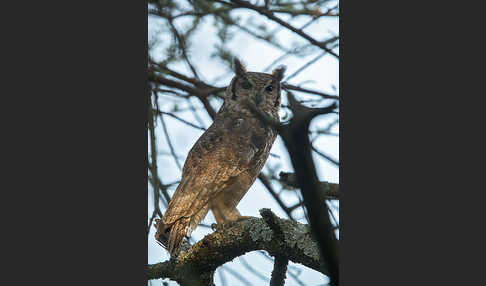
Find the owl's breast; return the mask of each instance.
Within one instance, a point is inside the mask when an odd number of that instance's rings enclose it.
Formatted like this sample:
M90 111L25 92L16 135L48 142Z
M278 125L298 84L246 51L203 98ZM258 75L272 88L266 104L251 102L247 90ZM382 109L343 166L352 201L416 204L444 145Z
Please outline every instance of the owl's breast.
M235 117L225 122L225 129L228 131L226 139L228 143L233 145L235 150L240 158L244 159L245 163L253 166L256 165L260 165L266 161L270 150L276 137L276 132L272 129L264 125L259 119L250 117Z

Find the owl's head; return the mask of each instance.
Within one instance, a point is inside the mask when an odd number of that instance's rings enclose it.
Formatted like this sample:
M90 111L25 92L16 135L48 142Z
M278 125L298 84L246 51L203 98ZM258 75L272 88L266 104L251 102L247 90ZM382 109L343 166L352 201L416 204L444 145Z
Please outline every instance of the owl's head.
M233 110L242 108L242 102L247 98L254 102L257 107L263 111L270 114L277 115L280 106L281 96L281 81L283 78L285 70L285 66L281 66L273 70L272 74L253 72L248 72L243 64L236 57L234 60L234 69L235 75L232 80L226 91L226 96L224 104L225 109Z

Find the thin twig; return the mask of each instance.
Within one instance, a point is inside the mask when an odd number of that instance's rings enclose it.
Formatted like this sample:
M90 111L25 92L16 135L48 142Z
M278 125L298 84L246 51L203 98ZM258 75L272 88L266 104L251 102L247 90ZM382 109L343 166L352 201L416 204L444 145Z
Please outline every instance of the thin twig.
M239 257L240 262L242 263L244 267L245 267L253 274L262 280L267 283L269 282L269 279L265 276L252 267L243 257Z
M155 112L159 115L165 114L164 115L170 116L194 128L205 131L206 129L202 127L196 125L181 118L177 116L172 113L161 111L157 112L157 111Z
M273 15L273 13L264 7L260 7L253 5L249 2L244 1L240 0L230 0L232 3L227 2L219 0L214 0L217 2L222 3L227 5L236 6L244 7L255 11L262 15L266 16L269 19L277 23L291 31L299 35L314 45L326 51L330 54L339 59L338 55L321 42L318 41L300 29L296 28L285 21Z
M321 151L320 151L313 146L312 145L312 150L316 152L319 155L333 164L337 166L339 166L339 162L335 159L326 154Z
M294 219L291 214L291 212L285 204L274 190L266 176L262 173L260 173L258 177L259 179L266 188L269 193L270 193L277 203L286 214L289 218L289 219L294 220Z
M199 116L196 109L189 98L188 97L187 102L188 104L190 109L193 113L194 117L199 123L202 126L204 126L204 122L203 121Z
M245 277L229 267L228 266L225 270L238 279L244 284L247 285L252 285Z
M151 91L149 91L148 98L149 107L148 120L150 136L151 154L151 169L152 175L155 180L154 189L154 210L161 218L162 215L158 205L159 198L158 193L158 188L159 188L158 184L160 181L158 178L157 164L156 155L157 155L156 140L154 122L154 118L152 110L152 105L151 94L150 96Z
M227 282L223 271L226 269L224 266L218 269L218 274L220 278L221 282L221 284L222 286L226 286L227 284Z
M164 134L169 147L171 153L177 166L179 170L182 170L181 166L179 162L174 148L170 139L165 121L163 117L163 114L160 114L160 117L163 127Z
M174 35L176 36L179 47L182 52L183 57L191 70L195 78L199 79L199 77L194 67L191 63L187 54L185 40L178 32L176 28L173 23L172 19L168 19L169 24L172 30Z
M298 75L301 72L317 61L324 56L327 52L323 52L323 53L314 58L305 64L297 70L292 74L285 79L285 81L287 81Z
M306 93L318 95L324 98L329 99L334 99L338 100L339 98L339 97L335 95L331 95L318 91L308 89L297 86L287 83L282 83L282 86L284 89L297 91Z

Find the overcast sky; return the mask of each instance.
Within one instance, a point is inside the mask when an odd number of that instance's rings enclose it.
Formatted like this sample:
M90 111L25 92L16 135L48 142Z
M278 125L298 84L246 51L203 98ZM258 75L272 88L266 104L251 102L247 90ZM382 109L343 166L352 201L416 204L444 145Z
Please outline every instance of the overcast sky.
M191 57L202 79L211 82L216 78L221 77L216 86L227 86L234 74L218 60L210 57L213 51L213 47L217 40L212 18L207 16L205 23L197 31L192 41ZM249 71L261 72L277 58L283 55L281 51L255 39L239 31L227 46L245 63ZM299 75L293 78L288 82L296 85L305 82L304 86L333 94L337 93L332 87L339 91L339 61L330 55L325 55ZM243 215L260 217L258 209L269 208L280 217L287 217L258 179L237 207ZM203 132L187 126L174 119L165 116L172 143L175 147L182 167L189 150ZM233 270L243 276L253 285L269 285L261 279L250 273L241 265L241 257L245 260L267 278L270 279L273 266L262 254L251 252L226 264ZM165 184L179 180L181 173L171 156L163 155L170 151L159 123L156 131L158 146L159 175ZM338 18L323 17L304 30L318 39L325 39L332 35L338 35ZM266 166L276 168L280 171L292 172L292 167L286 151L279 137L270 152L281 157L279 158L270 156ZM300 270L299 279L306 285L321 285L326 281L320 273L297 264L289 263L289 271L296 273ZM339 169L317 155L314 156L318 171L319 180L339 183ZM322 136L314 142L313 146L339 160L339 138L330 136ZM169 259L167 252L155 242L153 228L148 237L148 263L153 264ZM286 76L290 75L319 54L314 54L305 58L288 57L282 63L287 66ZM283 46L290 46L297 40L302 41L286 30L280 30L277 35L279 40ZM239 10L234 14L241 16L243 23L249 16L259 21L263 20L259 15L244 10ZM229 286L245 285L225 270L224 275ZM332 120L324 115L314 120L311 127L325 126ZM212 230L200 227L193 232L193 238L199 240ZM154 19L149 17L149 39L160 27ZM161 98L159 102L162 110L169 111L173 108L174 101L168 101ZM283 193L284 200L289 205L297 201L296 195L288 191ZM185 119L199 125L191 111L178 114ZM211 118L204 112L197 113L204 122L206 128L212 123ZM149 186L148 217L152 215L153 207L152 192ZM169 34L160 33L158 37L161 41L160 48L168 41ZM181 64L170 67L185 74L189 69ZM300 285L291 276L287 274L286 285ZM309 18L292 20L294 26L302 26ZM153 56L156 60L162 58L161 53L162 49L156 49ZM209 224L215 221L210 212L203 222ZM152 280L149 285L162 285L162 280ZM215 276L215 285L221 285L218 271ZM271 29L277 26L267 20L263 22ZM202 106L197 100L192 100L193 105L197 107ZM214 100L213 105L218 111L220 104ZM177 106L183 108L187 106L183 100ZM333 133L339 133L337 124L332 130ZM175 22L180 28L184 27L184 22ZM279 184L274 184L276 190L280 189ZM169 190L172 196L175 186ZM178 285L174 281L169 285ZM280 14L280 18L287 18Z

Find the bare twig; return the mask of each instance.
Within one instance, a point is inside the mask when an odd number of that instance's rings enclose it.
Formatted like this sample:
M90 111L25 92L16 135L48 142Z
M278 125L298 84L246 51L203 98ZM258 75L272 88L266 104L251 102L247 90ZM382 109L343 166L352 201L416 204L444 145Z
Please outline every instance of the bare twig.
M160 114L160 118L162 123L164 134L169 147L171 153L177 166L179 170L182 170L182 168L179 162L174 148L170 139L165 121L163 117L163 114Z
M227 284L226 277L225 279L224 270L226 269L225 267L221 267L218 272L221 282L222 286L226 286Z
M202 127L196 125L181 118L177 116L172 113L161 111L155 111L158 115L162 115L163 114L174 118L181 122L185 123L185 124L197 129L205 131L206 129Z
M240 0L228 0L232 2L230 3L220 0L214 0L217 2L222 3L227 5L236 6L247 8L255 11L273 21L276 22L282 26L295 33L307 40L312 44L326 51L330 54L339 59L339 56L330 49L322 42L318 41L306 33L302 30L294 27L278 17L274 16L272 12L264 7L261 7L253 5L249 2Z
M297 86L287 83L282 83L282 86L284 89L297 91L306 93L318 95L322 97L323 98L330 99L334 99L338 100L339 98L339 97L335 95L331 95L318 91L308 89Z
M154 116L152 110L152 105L151 94L152 92L149 86L148 101L148 125L150 135L151 157L151 169L152 175L154 179L155 184L154 185L154 212L162 218L162 214L159 208L159 201L158 188L159 188L158 184L160 180L158 179L157 162L156 158L157 154L156 142L154 122ZM151 216L155 218L155 215ZM149 227L150 229L150 224Z
M298 75L301 72L307 68L318 60L324 56L327 52L324 52L322 53L305 64L297 70L292 74L290 76L286 77L285 81L287 81Z
M181 51L184 59L191 70L195 78L199 79L199 77L194 67L191 63L187 54L187 50L185 42L185 39L181 36L176 28L173 23L172 19L169 18L168 21L173 33L177 39L178 44Z
M287 215L291 220L294 220L291 214L291 212L285 204L280 198L278 194L276 193L271 185L270 181L267 178L263 173L260 173L258 177L259 179L281 208Z
M313 146L312 145L312 150L316 152L319 155L333 164L337 166L339 166L339 162L335 159L326 154L321 151L320 151Z
M268 283L270 279L269 279L254 268L242 257L239 257L239 259L242 265L246 268L253 274L257 277L261 279L263 281L267 283Z
M232 269L229 267L228 266L225 270L238 279L244 284L250 286L252 285L245 277L236 271Z

